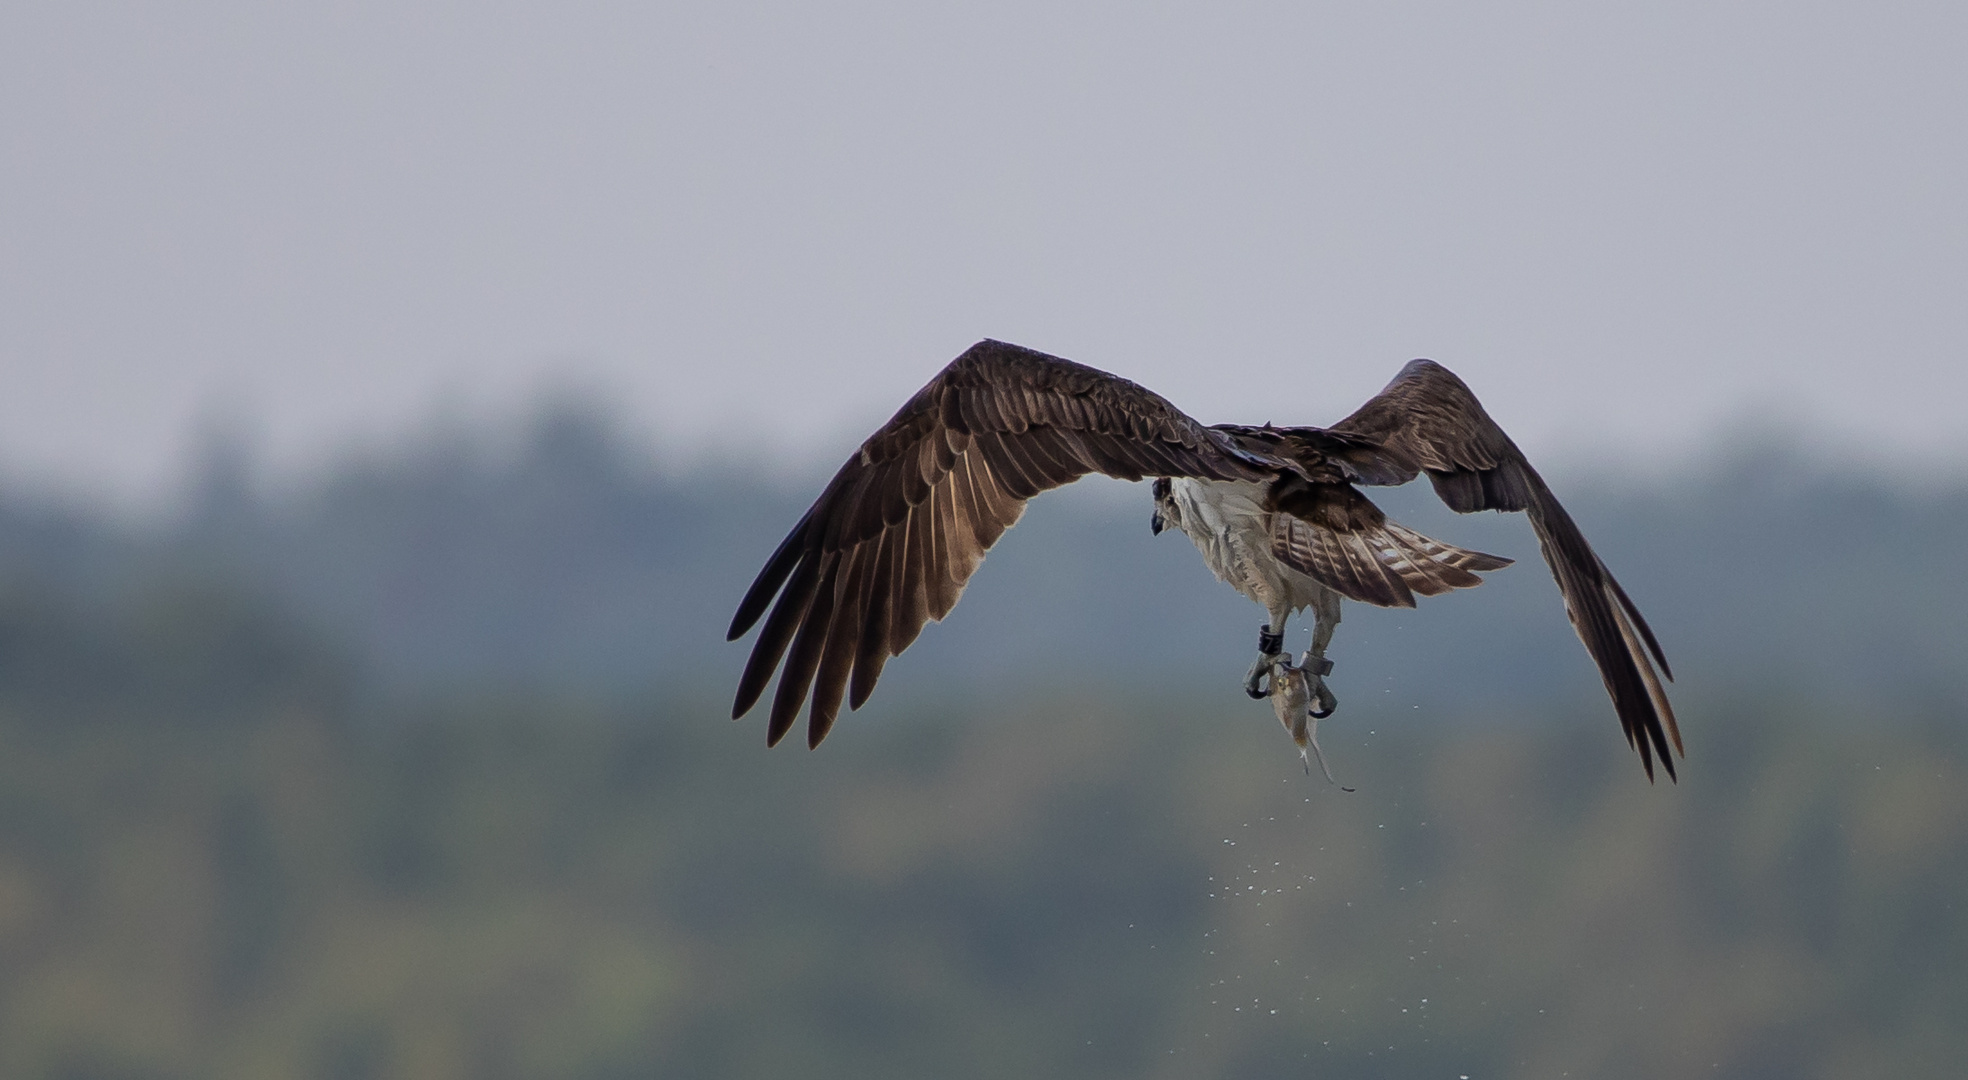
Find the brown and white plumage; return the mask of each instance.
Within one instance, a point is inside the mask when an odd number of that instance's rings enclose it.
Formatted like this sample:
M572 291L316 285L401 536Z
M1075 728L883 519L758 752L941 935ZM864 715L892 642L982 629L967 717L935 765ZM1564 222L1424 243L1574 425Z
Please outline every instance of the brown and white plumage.
M912 643L928 620L946 617L985 554L1034 495L1094 472L1125 479L1170 478L1229 500L1243 516L1223 536L1290 588L1334 593L1381 606L1413 606L1414 598L1472 586L1507 560L1443 544L1390 521L1353 485L1403 484L1425 471L1455 510L1528 509L1577 627L1651 776L1654 750L1673 774L1661 725L1680 739L1649 657L1667 667L1652 633L1521 454L1452 373L1425 360L1410 364L1384 392L1334 428L1204 427L1149 390L1108 373L1013 345L985 340L949 364L848 460L767 562L739 606L727 636L735 640L765 617L734 701L733 718L751 711L784 661L770 713L768 743L777 744L811 694L807 743L816 747L834 722L844 695L852 709L867 700L886 661ZM1314 606L1309 594L1266 600L1262 583L1231 581L1269 609ZM1186 527L1220 576L1225 573L1200 532ZM1337 598L1321 594L1317 604L1336 613Z

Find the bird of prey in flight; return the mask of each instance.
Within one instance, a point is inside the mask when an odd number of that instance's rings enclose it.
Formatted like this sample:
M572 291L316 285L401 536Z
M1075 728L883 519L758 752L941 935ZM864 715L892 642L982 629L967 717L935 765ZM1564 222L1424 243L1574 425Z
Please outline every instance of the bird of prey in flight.
M1459 378L1431 360L1409 362L1381 393L1332 427L1203 426L1148 389L1106 372L1014 345L986 340L965 351L920 390L846 462L768 560L738 607L727 638L734 641L766 617L737 688L733 719L749 713L784 660L770 712L768 745L778 744L811 694L806 741L814 747L829 733L844 696L852 709L866 702L886 661L907 649L927 622L947 616L988 550L1036 494L1095 472L1132 481L1154 477L1153 531L1174 527L1190 537L1216 575L1267 610L1245 691L1268 697L1303 749L1306 717L1322 718L1335 708L1325 656L1344 598L1383 607L1414 607L1415 598L1473 586L1511 561L1432 540L1390 520L1357 487L1401 485L1426 472L1437 494L1453 511L1526 511L1579 637L1599 670L1625 734L1652 780L1656 756L1671 778L1681 740L1661 679L1673 677L1654 633L1541 478ZM1287 618L1303 608L1314 613L1312 643L1298 664L1282 648Z

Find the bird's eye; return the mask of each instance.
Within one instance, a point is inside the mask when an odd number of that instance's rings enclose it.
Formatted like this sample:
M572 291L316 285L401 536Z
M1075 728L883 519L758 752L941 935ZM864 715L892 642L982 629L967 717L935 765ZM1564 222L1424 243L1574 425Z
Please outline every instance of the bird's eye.
M1154 480L1152 491L1154 499L1161 500L1169 498L1172 490L1171 480L1166 477L1161 477Z

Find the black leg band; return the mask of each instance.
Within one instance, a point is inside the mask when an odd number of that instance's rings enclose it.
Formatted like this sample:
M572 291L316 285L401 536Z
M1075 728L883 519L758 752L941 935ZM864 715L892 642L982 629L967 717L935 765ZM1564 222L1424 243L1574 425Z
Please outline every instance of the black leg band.
M1284 636L1282 632L1273 634L1267 625L1261 627L1258 648L1261 654L1268 656L1277 655L1282 649Z

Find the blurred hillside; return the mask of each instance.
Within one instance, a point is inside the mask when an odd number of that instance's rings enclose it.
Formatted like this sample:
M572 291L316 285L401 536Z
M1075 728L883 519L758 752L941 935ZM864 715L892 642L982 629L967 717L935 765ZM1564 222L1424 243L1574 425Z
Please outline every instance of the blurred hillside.
M261 595L343 645L375 686L412 694L492 686L610 694L731 686L746 649L722 640L737 597L835 465L816 461L809 481L775 487L737 473L669 476L653 468L592 409L548 406L517 439L452 431L380 456L354 457L319 478L264 491L244 450L216 443L190 480L182 516L121 527L89 512L0 496L0 587L103 601L165 579L217 581ZM1968 487L1916 493L1813 466L1795 452L1753 445L1720 455L1712 473L1650 484L1556 474L1559 492L1655 626L1683 687L1774 688L1830 706L1889 701L1922 708L1957 708L1964 700L1957 659L1967 651ZM956 612L886 671L875 714L917 693L1000 687L1009 679L1053 685L1118 683L1233 688L1248 661L1258 612L1213 579L1181 536L1150 536L1146 488L1094 478L1041 497L992 554ZM1381 696L1429 711L1589 700L1601 693L1520 515L1451 515L1422 484L1373 494L1394 516L1425 532L1520 560L1476 590L1424 601L1419 611L1385 612L1350 604L1333 652L1342 702Z
M1766 450L1736 454L1711 475L1651 486L1559 476L1558 489L1657 627L1682 680L1675 692L1690 750L1679 785L1648 785L1626 747L1520 519L1440 513L1423 491L1380 494L1412 526L1524 561L1479 588L1403 614L1349 610L1335 653L1343 708L1321 735L1348 795L1307 776L1267 708L1234 690L1252 644L1253 608L1210 578L1185 540L1149 536L1143 489L1087 484L1042 498L988 562L956 615L889 668L881 694L817 753L762 748L762 722L723 719L743 647L721 641L731 606L814 489L651 470L590 411L552 408L517 440L451 434L269 491L238 449L215 443L176 516L134 522L46 499L0 496L0 1075L57 1080L711 1076L1947 1076L1967 1052L1968 706L1958 685L1968 492L1902 492Z
M1958 900L1968 886L1968 748L1961 731L1878 710L1837 724L1792 707L1688 696L1703 733L1682 785L1649 787L1600 714L1545 714L1549 724L1422 730L1371 704L1327 728L1326 746L1353 795L1302 774L1284 734L1256 703L1044 696L980 711L946 707L837 737L819 754L768 750L721 718L719 703L667 698L613 710L505 697L375 717L346 707L303 663L248 696L229 691L241 612L192 604L189 644L125 629L123 648L207 673L157 687L156 701L204 700L197 715L131 700L0 708L0 1074L57 1080L872 1076L1027 1077L1891 1077L1947 1075L1968 1049L1968 930Z

